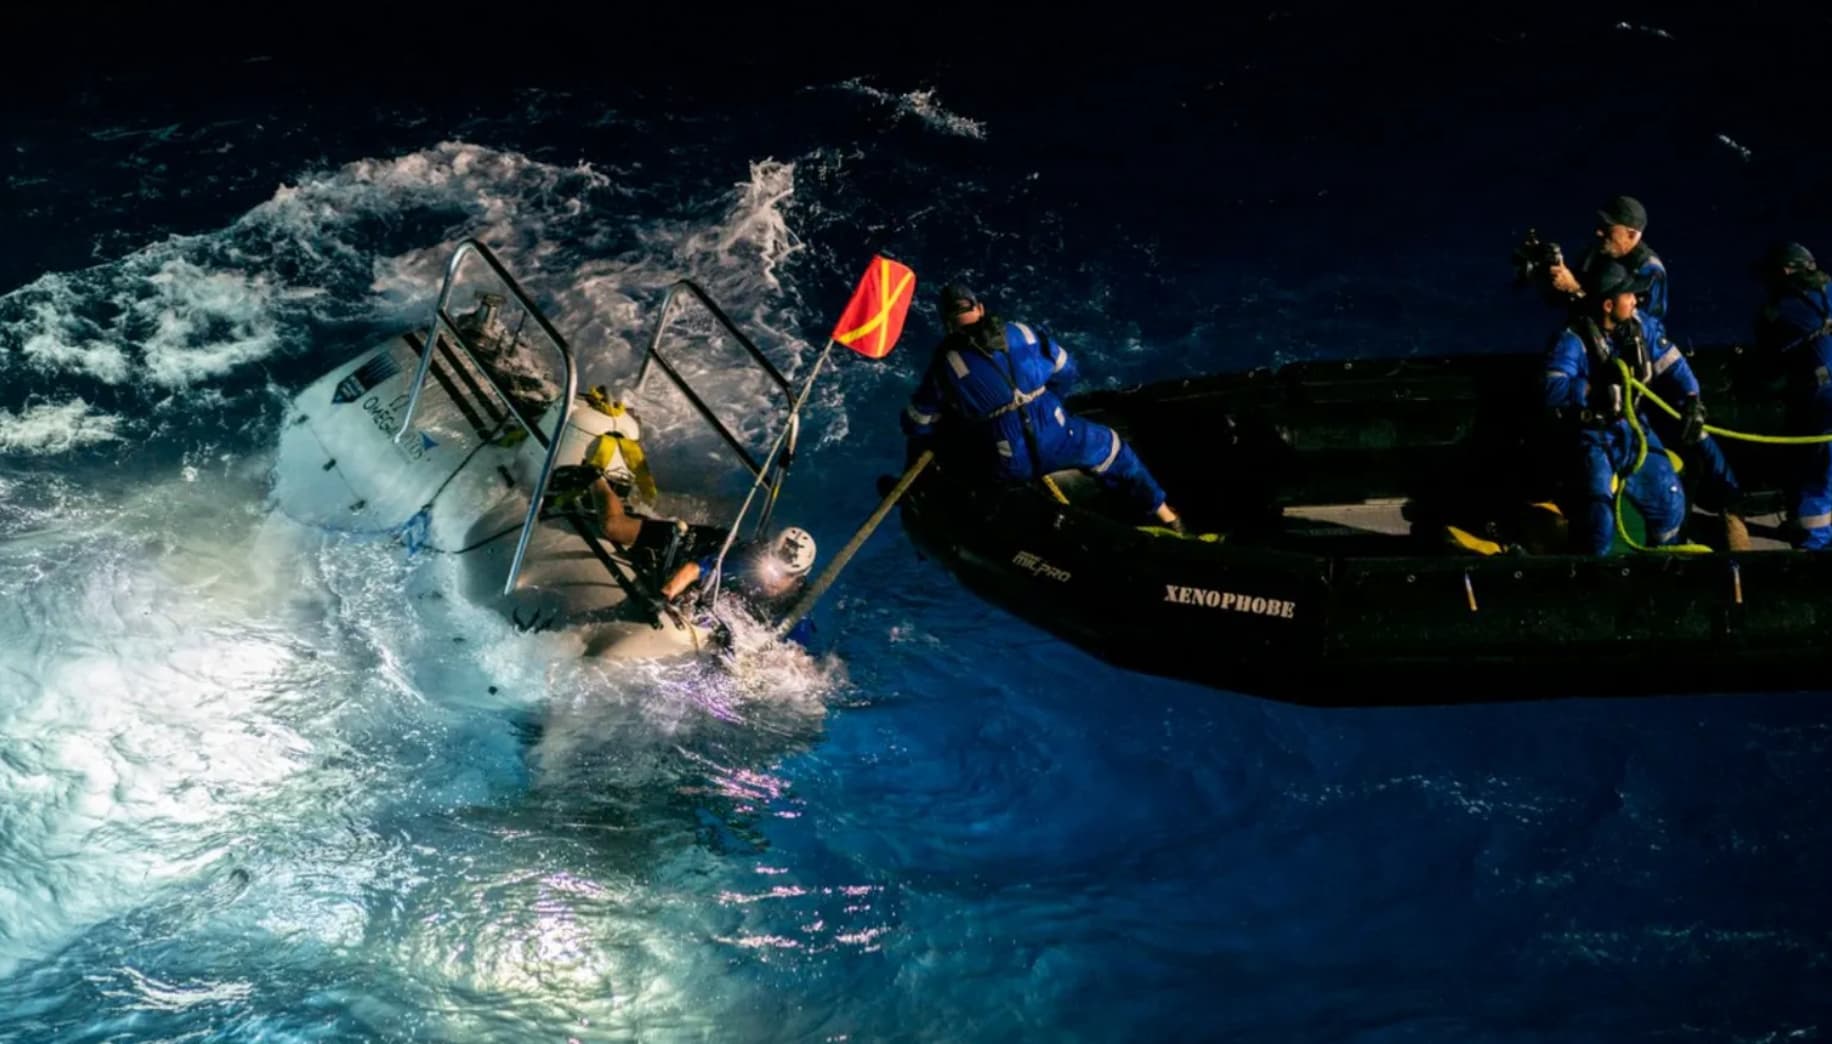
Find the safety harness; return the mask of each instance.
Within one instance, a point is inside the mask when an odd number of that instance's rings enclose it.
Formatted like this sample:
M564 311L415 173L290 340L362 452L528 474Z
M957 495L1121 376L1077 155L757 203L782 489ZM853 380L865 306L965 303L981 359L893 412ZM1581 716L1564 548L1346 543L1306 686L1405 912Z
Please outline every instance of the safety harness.
M1023 430L1026 450L1034 475L1043 476L1036 434L1030 412L1023 408L1042 396L1047 389L1047 384L1027 393L1019 388L1015 374L1015 359L1009 349L1005 322L994 317L988 317L997 327L996 342L990 348L982 342L991 339L958 333L952 338L968 346L988 361L992 369L1006 384L1013 394L1010 401L974 418L977 422L988 423L1008 413L1018 412ZM967 405L954 383L949 383L962 414L968 414ZM1049 344L1047 329L1039 327L1040 344ZM1007 357L1007 366L1001 369L996 358L999 353Z
M1821 305L1819 299L1825 296L1823 289L1820 294L1810 294L1796 289L1796 294L1823 320L1819 327L1790 342L1777 350L1777 354L1782 354L1821 338L1832 334L1832 311ZM1813 373L1817 386L1822 387L1832 382L1832 372L1823 364L1814 368Z
M1575 326L1575 331L1584 345L1590 360L1589 369L1593 378L1615 373L1619 355L1612 350L1608 339L1590 316L1581 316ZM1585 407L1581 419L1591 426L1603 427L1622 417L1625 408L1623 384L1613 381L1606 381L1608 400L1599 404L1596 398L1601 389L1595 384L1587 382L1584 392Z

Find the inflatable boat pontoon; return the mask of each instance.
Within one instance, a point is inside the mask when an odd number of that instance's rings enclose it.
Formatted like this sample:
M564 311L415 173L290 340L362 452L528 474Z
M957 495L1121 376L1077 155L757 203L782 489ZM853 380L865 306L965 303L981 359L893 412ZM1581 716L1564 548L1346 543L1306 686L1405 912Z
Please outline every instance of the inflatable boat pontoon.
M1223 689L1313 705L1441 704L1506 699L1817 689L1832 670L1832 556L1792 551L1781 537L1778 488L1785 448L1730 442L1724 446L1744 485L1755 549L1732 554L1711 543L1711 518L1695 512L1689 526L1707 553L1617 550L1604 559L1564 553L1555 509L1561 460L1546 445L1537 399L1543 356L1530 354L1308 363L1077 396L1071 408L1121 431L1158 476L1194 537L1117 520L1104 492L1077 473L1057 473L1052 484L990 489L963 482L938 461L917 478L901 505L910 538L978 595L1115 665ZM1739 431L1781 432L1781 405L1772 388L1746 377L1742 348L1725 346L1688 352L1715 424Z

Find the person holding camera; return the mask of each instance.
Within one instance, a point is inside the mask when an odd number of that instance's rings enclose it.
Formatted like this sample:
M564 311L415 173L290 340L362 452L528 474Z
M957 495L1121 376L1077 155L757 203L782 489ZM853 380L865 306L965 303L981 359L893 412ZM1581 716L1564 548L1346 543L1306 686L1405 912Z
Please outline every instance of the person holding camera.
M1700 385L1679 347L1667 335L1664 321L1666 267L1640 239L1640 229L1645 227L1645 212L1632 197L1616 197L1609 209L1622 221L1599 230L1601 246L1588 253L1582 266L1585 281L1594 287L1608 265L1626 270L1634 281L1637 305L1631 320L1622 325L1623 337L1635 339L1640 358L1646 358L1650 375L1643 382L1682 415L1678 419L1659 409L1651 413L1651 425L1664 444L1679 455L1685 473L1694 476L1692 491L1698 508L1720 517L1725 548L1736 552L1750 549L1747 527L1741 515L1742 493L1737 479L1719 443L1704 430L1707 416Z
M1637 405L1636 419L1648 439L1648 453L1639 470L1634 467L1640 444L1626 417L1627 394L1617 360L1626 361L1633 376L1646 382L1655 376L1636 311L1637 295L1647 289L1647 279L1630 274L1622 265L1611 262L1598 267L1585 296L1573 309L1570 323L1551 341L1544 376L1544 404L1569 440L1566 448L1576 457L1576 487L1570 529L1571 541L1580 552L1600 557L1610 553L1615 535L1614 501L1619 483L1627 482L1626 496L1642 515L1651 547L1674 543L1679 537L1687 506L1678 476L1644 410Z
M1580 259L1578 271L1574 273L1557 257L1547 271L1553 289L1574 297L1583 297L1585 283L1595 277L1602 266L1612 261L1620 264L1638 279L1646 281L1648 288L1639 307L1642 314L1664 322L1668 309L1668 272L1663 261L1643 239L1649 219L1645 207L1634 197L1617 195L1597 211L1598 226L1595 231L1597 239Z
M1638 303L1631 323L1623 325L1625 336L1637 336L1643 341L1652 377L1646 382L1682 415L1678 420L1663 411L1654 411L1651 425L1665 444L1676 451L1687 473L1696 477L1692 488L1701 509L1721 517L1725 549L1739 551L1750 548L1746 523L1741 516L1742 494L1736 476L1720 446L1704 429L1706 413L1697 381L1679 348L1666 336L1665 319L1668 301L1666 265L1643 239L1647 223L1647 209L1632 196L1615 196L1598 210L1597 241L1584 255L1575 274L1565 264L1556 244L1542 244L1533 234L1517 253L1516 264L1528 279L1539 270L1554 298L1586 315L1595 305L1585 297L1611 265L1625 270L1634 281Z

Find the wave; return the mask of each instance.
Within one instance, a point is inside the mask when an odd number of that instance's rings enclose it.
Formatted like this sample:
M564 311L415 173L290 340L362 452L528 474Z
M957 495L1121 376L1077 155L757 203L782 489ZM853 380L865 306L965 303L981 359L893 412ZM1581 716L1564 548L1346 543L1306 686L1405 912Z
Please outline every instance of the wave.
M934 88L916 89L901 93L888 92L866 84L862 79L854 78L837 85L840 89L867 98L892 111L897 117L914 119L930 129L948 135L983 140L987 137L985 123L952 112L943 105Z
M447 142L423 151L306 174L220 231L164 238L112 263L42 277L0 299L0 367L25 398L0 406L0 447L29 465L0 475L0 588L18 592L0 626L0 968L0 979L89 939L204 931L360 945L369 916L353 898L386 874L460 873L435 852L374 859L375 824L422 810L492 806L507 792L529 802L615 799L672 816L672 788L697 788L728 804L769 776L768 765L819 735L827 696L845 682L834 664L756 642L732 672L618 674L582 660L566 635L527 635L456 600L446 561L298 527L264 505L271 431L232 422L252 402L271 405L379 333L424 322L451 246L471 235L487 242L575 343L590 380L630 374L665 286L682 277L701 281L791 374L812 358L791 273L805 247L794 229L795 163L760 159L723 191L668 219L650 218L642 190L588 164L554 165L471 143ZM775 436L769 397L701 318L683 315L685 366L754 439ZM192 925L189 899L233 878L250 911ZM88 446L129 452L154 439L177 451L84 471L58 461ZM471 942L479 962L518 963L514 940ZM649 431L693 443L664 404L647 415ZM178 976L121 985L177 1005ZM402 952L445 938L435 932L401 939Z
M801 308L784 272L804 249L786 215L795 195L795 163L760 159L726 193L667 220L651 218L646 189L585 163L558 166L487 146L449 141L408 155L357 161L302 176L225 228L202 234L166 237L118 260L73 272L48 273L0 298L0 368L18 394L7 424L33 453L54 454L100 441L135 441L160 428L160 409L193 422L198 389L216 389L229 400L267 391L269 374L285 385L355 339L424 323L452 248L466 236L484 240L523 282L574 344L586 383L630 377L666 286L683 277L698 280L752 333L777 364L792 375L812 356L813 347L795 333ZM760 446L772 439L780 412L766 387L704 321L684 315L680 331L697 342L681 350L690 377L707 381L714 401L726 404L728 422ZM32 434L93 405L114 417L68 437ZM683 403L673 403L671 418L690 420Z
M34 455L59 454L76 448L120 440L121 417L95 410L79 398L62 404L41 404L28 406L16 413L0 408L0 452Z

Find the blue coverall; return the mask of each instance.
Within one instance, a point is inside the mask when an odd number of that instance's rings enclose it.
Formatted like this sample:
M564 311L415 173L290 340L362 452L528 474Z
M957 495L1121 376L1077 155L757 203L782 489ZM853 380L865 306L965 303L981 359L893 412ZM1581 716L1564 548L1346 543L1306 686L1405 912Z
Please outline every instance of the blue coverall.
M1639 243L1623 258L1612 258L1603 253L1600 244L1593 244L1581 260L1579 275L1586 276L1596 267L1612 260L1626 268L1638 279L1646 279L1650 284L1649 291L1638 296L1638 311L1645 316L1651 316L1662 323L1666 320L1668 308L1668 271L1662 260L1644 243ZM1655 342L1650 334L1650 344Z
M1571 525L1574 545L1582 552L1598 556L1607 555L1613 546L1615 481L1633 468L1640 443L1625 418L1607 422L1586 423L1574 433L1581 480L1579 510ZM1627 479L1626 495L1643 517L1650 547L1675 542L1687 511L1684 492L1656 432L1648 424L1647 410L1637 409L1637 418L1648 438L1648 452L1642 467ZM1599 405L1593 401L1593 384L1598 397L1605 394L1611 375L1592 372L1592 354L1577 331L1569 326L1555 337L1548 353L1544 387L1545 406L1571 414ZM1674 368L1683 367L1688 378L1691 372L1682 358L1649 385L1666 398L1657 382L1671 382ZM1607 341L1609 364L1613 368L1616 355L1614 341Z
M1794 286L1767 306L1757 326L1758 349L1780 355L1777 361L1788 373L1787 424L1788 434L1806 435L1832 433L1832 289ZM1789 448L1795 453L1789 492L1789 508L1800 531L1794 546L1804 550L1832 549L1832 447L1820 443Z
M968 472L1009 481L1029 481L1058 470L1081 469L1092 473L1109 488L1120 490L1143 517L1151 517L1166 500L1165 493L1131 448L1112 428L1067 414L1061 400L1079 376L1071 355L1044 330L987 315L967 330L956 332L943 339L900 420L914 453L949 434L947 452L959 454ZM987 323L998 324L982 332L974 329Z

